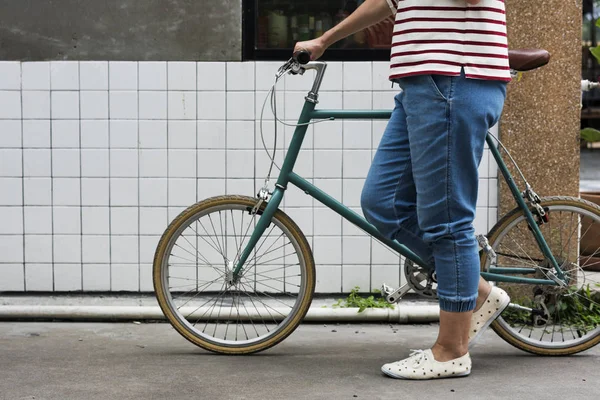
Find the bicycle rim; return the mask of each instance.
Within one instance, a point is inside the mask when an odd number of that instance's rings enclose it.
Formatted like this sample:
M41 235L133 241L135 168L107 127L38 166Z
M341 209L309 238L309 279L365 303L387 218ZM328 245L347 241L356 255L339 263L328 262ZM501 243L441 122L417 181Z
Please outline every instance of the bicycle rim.
M539 226L554 256L569 280L567 287L561 288L554 286L495 282L510 294L512 303L535 310L531 312L508 307L492 326L495 331L508 342L524 350L538 354L555 355L576 353L597 344L600 338L600 206L574 198L557 197L542 199L542 206L548 208L549 222ZM495 266L506 268L533 268L537 272L530 274L507 274L515 276L544 279L550 279L553 269L540 250L521 210L516 209L501 220L489 234L489 242L497 254ZM482 259L482 268L485 272L491 264L485 253Z
M156 252L153 278L159 304L172 325L187 339L208 350L225 353L245 353L263 350L274 345L289 335L300 322L309 307L314 289L314 265L308 244L296 225L282 211L277 211L268 227L245 264L239 281L231 282L232 271L260 215L250 213L257 199L238 196L224 196L206 200L191 207L174 220L163 236Z

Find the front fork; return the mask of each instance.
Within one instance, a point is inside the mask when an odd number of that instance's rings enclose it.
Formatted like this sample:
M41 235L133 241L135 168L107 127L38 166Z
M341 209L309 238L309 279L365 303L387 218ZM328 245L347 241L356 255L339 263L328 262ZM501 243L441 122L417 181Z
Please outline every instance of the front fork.
M228 278L231 284L237 283L243 271L243 265L245 264L260 238L270 224L273 216L277 210L282 199L283 198L284 190L277 185L265 207L261 212L262 203L265 202L269 194L266 190L259 192L257 203L254 207L247 211L252 215L259 214L260 217L247 243Z

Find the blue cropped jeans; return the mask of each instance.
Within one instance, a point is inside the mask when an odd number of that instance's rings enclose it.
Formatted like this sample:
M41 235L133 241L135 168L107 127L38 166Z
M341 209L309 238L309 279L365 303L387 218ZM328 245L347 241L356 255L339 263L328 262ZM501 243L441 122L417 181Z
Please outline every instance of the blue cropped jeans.
M395 80L403 90L395 96L395 107L372 163L361 195L361 206L366 219L389 239L395 239L404 244L425 260L430 260L435 267L437 278L440 309L451 312L466 312L474 309L477 297L479 276L478 248L473 227L478 191L478 169L484 148L486 133L499 119L506 95L506 82L489 80L466 79L463 72L460 76L418 75Z

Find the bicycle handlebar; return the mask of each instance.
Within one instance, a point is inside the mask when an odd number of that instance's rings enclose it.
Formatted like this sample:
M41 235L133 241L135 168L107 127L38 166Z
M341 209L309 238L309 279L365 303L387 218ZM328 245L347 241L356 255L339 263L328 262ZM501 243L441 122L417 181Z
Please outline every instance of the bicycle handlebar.
M301 51L294 52L292 58L297 62L302 65L304 65L310 62L311 60L311 53L306 50L299 50Z

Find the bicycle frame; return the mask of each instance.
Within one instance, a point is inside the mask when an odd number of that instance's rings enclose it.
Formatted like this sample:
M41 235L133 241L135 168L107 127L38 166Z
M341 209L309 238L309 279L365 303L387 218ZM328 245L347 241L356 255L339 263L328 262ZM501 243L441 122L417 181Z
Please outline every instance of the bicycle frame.
M260 238L270 223L272 217L278 208L289 183L294 185L364 231L405 257L417 264L430 269L434 268L404 245L395 240L390 240L386 238L362 216L353 211L300 176L292 172L308 127L307 123L314 119L389 119L392 111L384 110L315 110L316 100L311 98L311 94L315 95L314 89L307 97L291 141L273 192L256 225L254 230L233 271L233 276L237 277L241 272L244 264ZM488 131L486 141L518 205L522 209L543 254L552 262L558 277L563 278L563 273L556 261L533 216L500 154ZM496 282L506 282L545 285L558 285L554 280L529 278L505 275L506 273L527 275L537 271L533 268L508 268L490 267L488 272L480 272L484 279Z

